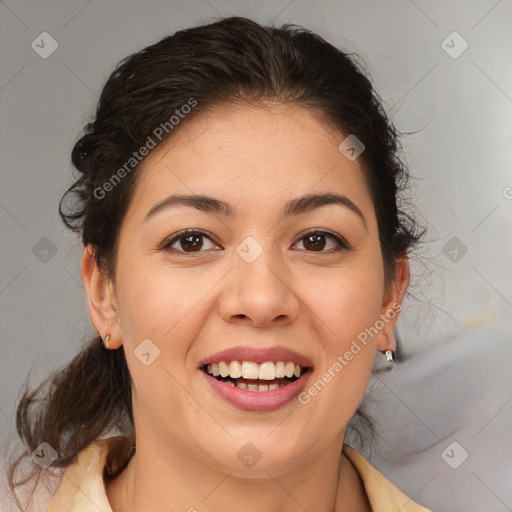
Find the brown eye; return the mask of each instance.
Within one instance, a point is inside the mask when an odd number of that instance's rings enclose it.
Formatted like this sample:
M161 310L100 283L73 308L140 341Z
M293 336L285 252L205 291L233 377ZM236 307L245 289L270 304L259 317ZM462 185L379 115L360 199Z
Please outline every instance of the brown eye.
M202 248L203 244L202 235L190 235L185 237L181 237L179 238L181 248L187 251L189 250L194 251L198 251Z
M314 231L307 234L300 239L305 249L310 252L330 252L329 249L334 249L334 251L342 249L348 249L348 244L339 237L328 232L322 231ZM334 241L334 245L324 250L327 245L329 239Z
M311 250L321 250L325 247L326 243L325 239L325 235L319 234L311 234L304 237L304 245L306 249Z
M183 252L187 253L202 252L204 245L204 239L208 240L212 246L206 249L217 247L204 233L197 231L187 231L175 236L164 245L161 249L172 251ZM176 245L179 247L172 247Z

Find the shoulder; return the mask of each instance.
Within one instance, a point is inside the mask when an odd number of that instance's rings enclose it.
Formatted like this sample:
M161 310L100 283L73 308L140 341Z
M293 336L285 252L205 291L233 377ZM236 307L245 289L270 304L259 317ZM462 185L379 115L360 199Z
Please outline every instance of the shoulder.
M365 457L348 445L343 445L343 452L357 470L362 480L371 505L374 512L389 512L393 511L410 512L431 512L427 509L415 502L396 487L392 482L387 479L375 468L370 463Z
M112 473L122 470L123 464L127 459L134 446L134 436L116 436L98 440L92 443L79 453L75 462L66 468L60 484L53 498L46 508L47 512L85 512L99 509L105 512L112 512L105 490L105 477Z

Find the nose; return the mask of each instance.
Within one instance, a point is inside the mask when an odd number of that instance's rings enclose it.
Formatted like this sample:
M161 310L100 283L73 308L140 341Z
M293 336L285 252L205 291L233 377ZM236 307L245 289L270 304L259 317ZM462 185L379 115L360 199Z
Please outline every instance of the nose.
M234 267L225 280L225 289L220 298L219 312L224 320L231 323L237 322L260 328L274 326L283 326L298 319L300 304L297 296L293 289L293 283L288 282L286 271L275 258L271 258L270 251L264 251L252 264L235 255Z

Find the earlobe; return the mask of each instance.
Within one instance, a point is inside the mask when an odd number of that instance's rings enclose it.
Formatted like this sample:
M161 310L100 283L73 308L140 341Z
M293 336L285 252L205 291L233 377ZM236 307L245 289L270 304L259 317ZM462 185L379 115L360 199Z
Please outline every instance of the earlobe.
M110 279L101 272L97 264L93 247L89 245L83 250L81 272L84 287L86 292L90 316L93 323L99 335L103 338L110 332L110 347L116 346L116 340L120 339L118 328L117 310L114 304L114 299L113 287Z

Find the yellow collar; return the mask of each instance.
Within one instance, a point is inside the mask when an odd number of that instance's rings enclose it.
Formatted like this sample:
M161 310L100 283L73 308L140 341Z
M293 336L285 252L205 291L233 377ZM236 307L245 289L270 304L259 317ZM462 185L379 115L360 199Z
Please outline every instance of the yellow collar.
M78 460L66 468L58 489L47 507L47 512L112 512L106 493L103 475L108 453L113 449L131 450L134 443L134 436L115 436L94 442L78 454ZM430 512L430 511L411 500L377 470L359 453L347 445L343 445L343 452L356 468L364 484L373 512Z

